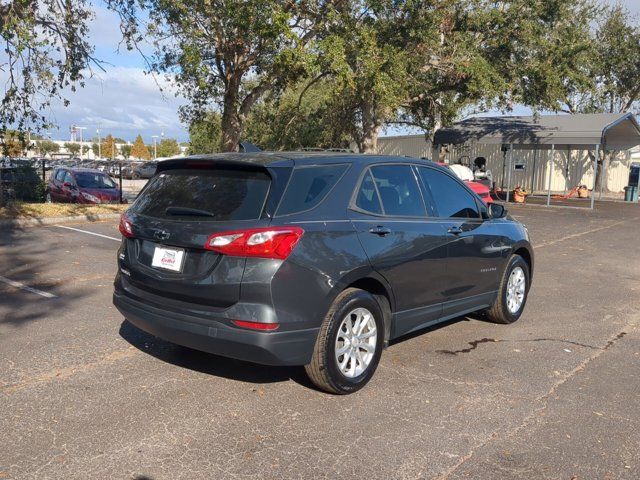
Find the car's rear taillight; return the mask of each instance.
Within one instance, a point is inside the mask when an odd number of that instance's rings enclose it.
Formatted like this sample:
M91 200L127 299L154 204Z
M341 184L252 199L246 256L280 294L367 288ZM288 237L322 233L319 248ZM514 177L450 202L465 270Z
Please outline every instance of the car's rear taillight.
M255 257L281 259L286 259L292 251L305 231L298 227L269 227L264 228L240 230L217 233L210 236L205 243L205 248L224 254L234 256Z
M254 330L267 331L276 331L279 327L279 323L269 323L248 321L238 320L232 320L233 324L240 327Z
M129 238L133 238L133 225L129 217L124 213L120 216L119 230L123 236Z

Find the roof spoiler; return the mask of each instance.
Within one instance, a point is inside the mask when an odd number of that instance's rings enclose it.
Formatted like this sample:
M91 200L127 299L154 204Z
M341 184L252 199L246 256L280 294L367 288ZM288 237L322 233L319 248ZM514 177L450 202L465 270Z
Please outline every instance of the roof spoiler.
M248 153L252 153L259 152L263 151L259 147L249 142L245 141L240 141L239 144L239 152Z

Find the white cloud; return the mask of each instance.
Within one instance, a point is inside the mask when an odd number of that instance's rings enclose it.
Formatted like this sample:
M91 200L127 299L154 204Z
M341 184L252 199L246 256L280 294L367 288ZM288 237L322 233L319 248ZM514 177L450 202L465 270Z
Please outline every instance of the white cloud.
M164 130L164 136L187 140L187 132L178 120L177 111L183 100L176 98L169 82L163 78L146 74L143 69L136 67L107 67L107 72L94 72L93 77L88 78L84 88L78 88L76 92L66 92L65 96L71 103L66 107L60 102L54 102L51 108L51 121L59 126L59 131L52 136L64 138L68 136L69 128L72 124L88 127L85 136L90 137L94 135L96 128L100 126L102 134L110 133L128 140L133 140L137 134L142 134L145 141L150 142L152 135L158 135Z

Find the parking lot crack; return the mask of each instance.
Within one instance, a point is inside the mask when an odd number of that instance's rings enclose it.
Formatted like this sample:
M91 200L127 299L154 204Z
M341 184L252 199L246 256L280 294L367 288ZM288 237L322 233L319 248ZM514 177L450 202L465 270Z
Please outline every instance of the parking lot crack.
M575 367L556 382L551 385L550 389L533 400L533 405L539 405L530 411L518 425L508 430L501 436L501 429L497 429L493 431L482 441L470 449L468 453L461 457L457 462L444 472L432 477L433 479L444 480L448 478L476 454L476 452L484 447L494 440L500 437L507 438L513 437L532 424L533 420L538 417L547 409L549 399L554 396L559 388L585 369L593 361L602 355L614 345L627 335L628 331L632 330L636 328L636 320L630 322L614 335L610 337L603 347L596 348L593 354L585 358Z
M511 340L503 339L483 338L479 340L475 340L467 343L471 347L457 350L447 350L443 349L437 350L435 352L450 355L456 355L462 353L468 353L478 348L479 344L490 343L516 343L539 342L557 342L581 347L593 350L606 350L617 340L627 334L623 331L613 340L611 340L603 347L591 345L575 341L565 339L547 338L521 339L515 339Z

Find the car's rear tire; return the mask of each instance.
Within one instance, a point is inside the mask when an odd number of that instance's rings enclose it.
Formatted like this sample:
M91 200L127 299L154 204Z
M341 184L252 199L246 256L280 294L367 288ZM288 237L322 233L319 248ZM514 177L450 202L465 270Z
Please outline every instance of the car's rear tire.
M526 261L519 255L514 254L510 257L502 277L496 299L493 304L486 312L488 319L496 323L507 324L515 322L519 319L524 309L529 291L530 281L530 274L529 267Z
M384 324L383 313L377 300L366 291L349 287L336 298L324 319L317 338L311 362L304 367L310 379L317 387L330 393L339 394L353 393L366 385L374 374L380 359L384 343Z

